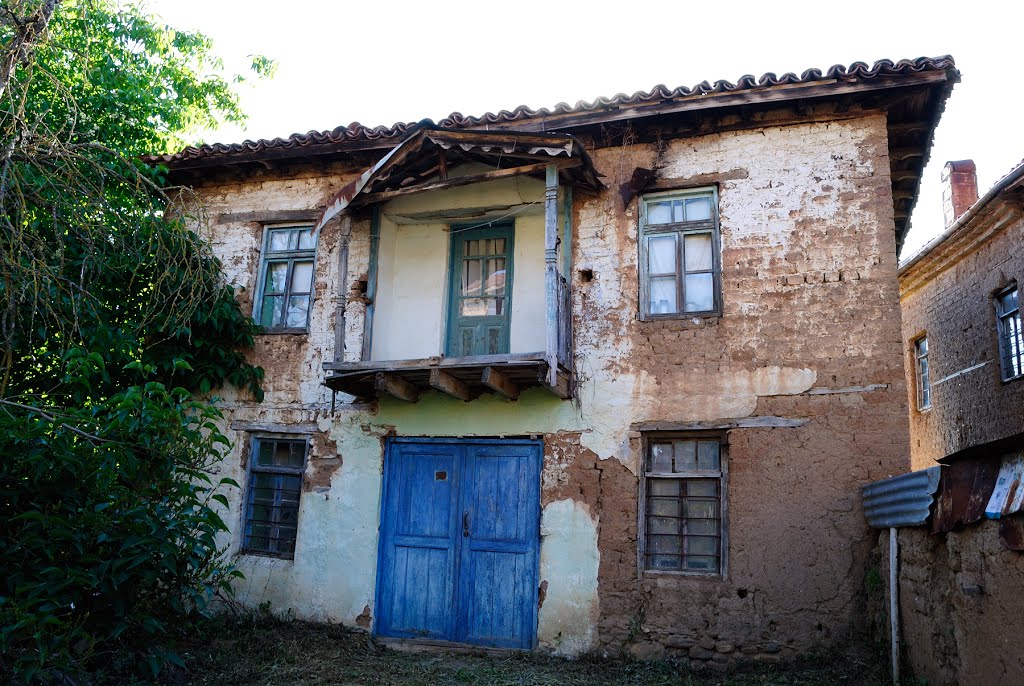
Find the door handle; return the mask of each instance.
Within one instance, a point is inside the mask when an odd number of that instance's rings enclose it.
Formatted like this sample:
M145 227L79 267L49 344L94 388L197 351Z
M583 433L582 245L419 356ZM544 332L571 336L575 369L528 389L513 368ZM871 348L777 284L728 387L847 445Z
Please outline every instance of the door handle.
M464 511L462 520L463 528L463 537L469 537L469 511Z

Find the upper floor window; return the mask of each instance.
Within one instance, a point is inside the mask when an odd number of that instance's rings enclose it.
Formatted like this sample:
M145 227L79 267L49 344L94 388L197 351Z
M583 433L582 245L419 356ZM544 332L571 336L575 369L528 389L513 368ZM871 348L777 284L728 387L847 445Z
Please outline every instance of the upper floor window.
M257 291L259 295L254 306L254 319L269 331L305 331L308 325L317 238L308 226L297 227L270 227L266 230Z
M1003 380L1008 380L1024 375L1024 337L1018 301L1018 289L1015 285L996 294L996 306L999 353Z
M645 570L683 572L701 574L724 574L725 541L724 532L726 480L726 462L722 436L667 435L655 433L646 440L645 468L642 483L643 493L640 523L641 562Z
M641 315L643 319L687 316L693 314L715 314L720 310L719 295L720 288L719 229L716 192L713 188L646 195L641 203Z
M300 494L308 443L305 439L281 439L266 437L254 437L246 495L242 547L244 551L289 558L293 557L296 543Z
M914 341L915 369L916 374L917 404L918 409L925 409L931 407L930 369L928 356L929 352L928 336L922 336Z

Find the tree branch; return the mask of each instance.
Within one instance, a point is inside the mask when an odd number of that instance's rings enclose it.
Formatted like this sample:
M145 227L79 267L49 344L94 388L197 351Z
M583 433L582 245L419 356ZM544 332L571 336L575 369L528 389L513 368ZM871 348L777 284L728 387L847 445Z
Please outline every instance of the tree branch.
M37 11L25 18L24 22L18 22L15 17L11 17L18 27L13 37L6 47L6 53L0 61L0 97L2 97L18 65L27 61L29 55L34 45L46 28L60 0L44 0L43 4Z

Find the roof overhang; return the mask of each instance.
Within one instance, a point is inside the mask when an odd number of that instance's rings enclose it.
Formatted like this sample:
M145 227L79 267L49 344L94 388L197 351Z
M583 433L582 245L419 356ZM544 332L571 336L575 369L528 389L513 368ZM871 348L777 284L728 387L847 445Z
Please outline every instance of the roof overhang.
M544 176L548 166L556 166L562 184L597 192L603 186L584 147L575 137L565 134L546 134L529 132L444 130L429 124L423 124L409 134L370 168L341 188L329 201L314 226L314 231L318 231L333 218L346 210L384 202L400 196L485 182L518 175ZM449 177L449 169L469 163L485 164L489 171Z

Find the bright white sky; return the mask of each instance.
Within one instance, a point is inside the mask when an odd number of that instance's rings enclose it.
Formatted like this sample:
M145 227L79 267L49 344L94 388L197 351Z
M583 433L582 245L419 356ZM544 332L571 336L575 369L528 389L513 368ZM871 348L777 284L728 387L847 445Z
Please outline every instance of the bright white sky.
M1020 55L1024 9L1021 0L810 2L771 1L714 3L654 2L643 0L573 2L557 0L475 3L407 1L352 2L321 0L147 0L149 8L173 26L200 30L210 36L229 69L245 69L247 54L263 54L278 61L276 78L243 87L242 104L250 118L245 128L227 127L203 135L207 142L233 142L327 129L357 121L369 125L442 118L454 111L475 115L525 104L534 108L651 88L658 83L673 87L767 72L781 73L855 62L952 54L962 74L940 123L904 254L908 255L942 230L940 172L945 160L975 159L981 194L1024 157L1024 72Z

